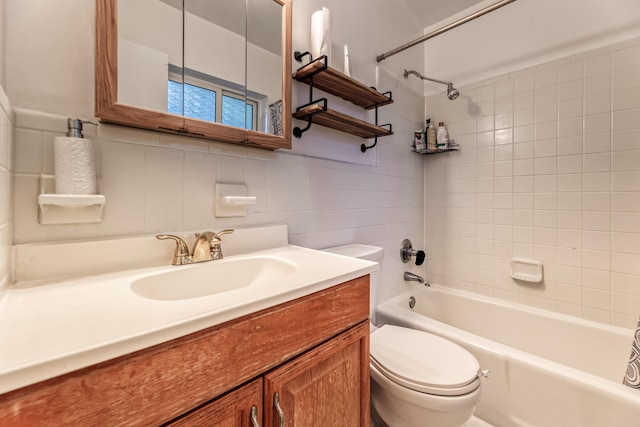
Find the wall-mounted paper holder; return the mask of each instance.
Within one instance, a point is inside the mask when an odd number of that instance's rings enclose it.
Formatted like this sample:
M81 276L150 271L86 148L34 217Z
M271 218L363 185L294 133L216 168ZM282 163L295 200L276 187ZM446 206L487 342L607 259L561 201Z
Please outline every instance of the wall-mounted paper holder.
M510 262L510 273L511 277L518 280L536 283L541 282L543 277L543 266L541 262L535 260L519 258L512 258Z
M102 222L102 214L106 199L104 195L98 194L83 195L67 194L55 194L55 176L51 175L41 175L40 180L40 193L38 197L39 211L39 223L43 225L64 224L97 223Z
M247 186L243 184L226 184L216 183L215 188L215 217L232 217L247 216L247 206L256 204L257 200L256 196L247 196L248 191Z

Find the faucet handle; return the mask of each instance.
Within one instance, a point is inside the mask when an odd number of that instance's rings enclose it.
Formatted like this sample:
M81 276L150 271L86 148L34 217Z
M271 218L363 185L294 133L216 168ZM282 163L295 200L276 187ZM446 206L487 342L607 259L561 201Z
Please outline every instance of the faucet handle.
M214 234L214 238L219 239L217 240L221 239L221 236L227 234L231 234L235 231L232 229L226 229L216 233L212 233Z
M181 238L174 235L162 234L160 235L156 235L156 238L160 240L171 239L175 241L176 245L172 262L172 265L181 265L186 264L190 262L190 253L187 245L185 241Z
M221 239L222 235L234 233L234 229L227 229L213 234L214 236L210 243L211 243L211 251L212 259L217 260L222 259L223 255L221 245Z

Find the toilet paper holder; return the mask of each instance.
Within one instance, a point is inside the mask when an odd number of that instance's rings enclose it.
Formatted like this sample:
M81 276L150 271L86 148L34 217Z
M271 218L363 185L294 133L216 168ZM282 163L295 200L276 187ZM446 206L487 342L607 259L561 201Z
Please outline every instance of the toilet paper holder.
M100 194L83 195L65 194L55 194L55 176L51 175L40 175L40 193L38 197L38 220L41 225L99 223L102 221L103 209L106 202L105 196Z
M426 253L421 250L414 250L412 247L412 242L408 239L403 239L400 249L400 253L401 259L403 263L408 263L412 256L416 256L416 265L422 265L426 258Z

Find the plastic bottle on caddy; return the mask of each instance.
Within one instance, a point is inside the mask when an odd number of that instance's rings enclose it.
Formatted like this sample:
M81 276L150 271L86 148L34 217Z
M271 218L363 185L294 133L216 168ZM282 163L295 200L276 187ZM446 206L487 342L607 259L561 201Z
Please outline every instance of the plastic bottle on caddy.
M427 134L426 138L427 144L427 152L433 152L437 150L437 138L436 133L437 133L435 128L431 123L430 119L426 119L427 128L426 132Z
M445 150L449 148L449 136L444 122L440 122L439 125L437 133L437 149L440 150Z
M422 130L415 130L414 132L413 145L415 148L414 152L421 153L422 147Z

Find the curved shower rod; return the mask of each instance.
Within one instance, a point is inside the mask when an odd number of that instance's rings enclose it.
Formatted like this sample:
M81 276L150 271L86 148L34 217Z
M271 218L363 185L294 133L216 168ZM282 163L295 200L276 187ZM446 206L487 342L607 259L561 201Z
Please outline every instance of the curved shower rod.
M432 38L459 26L486 14L517 0L502 0L494 4L472 14L459 20L445 26L397 48L377 56L376 58L377 62L380 62L391 56Z

